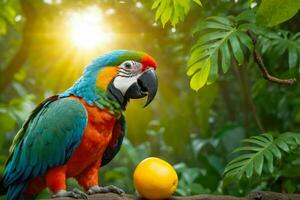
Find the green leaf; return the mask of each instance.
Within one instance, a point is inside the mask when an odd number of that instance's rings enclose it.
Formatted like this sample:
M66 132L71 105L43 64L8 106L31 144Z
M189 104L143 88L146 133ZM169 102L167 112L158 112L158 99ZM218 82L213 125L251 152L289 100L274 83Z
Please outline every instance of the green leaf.
M251 136L250 139L254 139L261 142L265 144L267 144L272 141L274 141L272 139L268 138L266 138L264 134L260 134L262 135L255 136Z
M202 6L202 4L200 0L193 0L194 2L200 6Z
M227 32L211 32L206 34L205 34L200 37L199 38L197 41L196 45L201 45L206 43L212 40L215 40L224 38L227 34Z
M178 4L182 6L183 9L184 7L184 13L187 14L190 9L190 0L175 0L179 3Z
M271 47L271 42L268 38L262 37L259 41L259 43L262 55L263 54L265 54L267 50Z
M196 42L193 46L191 50L191 54L190 58L188 62L188 66L191 67L198 62L202 61L204 59L210 59L211 65L211 69L207 80L207 84L210 84L216 80L217 78L219 64L221 64L222 70L225 74L227 72L231 63L233 58L237 58L236 59L240 65L244 62L244 53L242 48L242 44L250 50L254 49L253 48L252 40L249 37L244 31L239 29L237 24L233 22L234 19L227 17L212 16L207 18L207 19L199 24L194 31L194 33L199 33ZM193 67L188 74L191 75L196 72L198 67ZM232 51L230 51L230 43L232 47Z
M241 141L243 142L255 144L259 146L264 147L270 143L263 142L259 140L252 138L248 138L250 139L245 139Z
M208 78L207 83L210 84L214 82L217 78L218 72L218 51L216 51L211 55L210 60L211 58L211 67Z
M234 159L228 163L229 165L242 160L246 160L252 157L253 156L252 152L250 155L250 153L248 154L243 154L238 157Z
M272 152L268 149L266 150L264 155L267 161L268 168L271 173L272 173L274 169L273 164L273 156Z
M195 63L192 67L191 66L187 72L187 75L190 76L194 74L194 73L200 69L201 69L202 65L203 67L203 62L200 61L200 62Z
M171 25L174 26L177 24L179 20L179 16L176 11L176 6L174 6L174 10L171 17Z
M200 71L197 72L192 78L190 82L190 87L196 91L198 90L205 85L206 82L209 74L210 68L210 59L206 59L203 63L203 66Z
M263 148L259 147L253 146L242 146L244 147L239 147L234 150L233 152L236 153L234 152L247 151L259 151Z
M161 21L163 26L164 27L167 22L170 18L172 14L172 7L168 7L163 13L161 17Z
M153 9L157 8L159 4L160 4L162 0L155 0L152 5L151 9Z
M210 16L212 17L208 17L207 20L213 20L228 26L232 26L232 24L230 20L226 17L214 16Z
M290 38L293 40L295 40L300 39L300 32L299 32L295 34Z
M184 10L184 8L177 2L180 0L175 0L173 1L174 3L174 12L175 12L179 22L179 20L183 21L185 15Z
M232 49L233 54L237 61L240 65L243 64L244 60L244 57L243 52L237 37L236 34L232 34L230 38L229 39Z
M288 48L288 58L289 68L292 69L296 67L297 65L298 56L298 52L297 49L292 46L289 45Z
M231 63L230 52L229 47L227 41L225 44L221 45L220 50L221 50L222 60L222 69L225 74L228 70Z
M247 164L245 168L246 176L248 178L252 177L253 173L253 162L249 162L248 165Z
M269 141L271 141L272 143L273 139L272 135L268 134L263 134L259 135L264 137L260 137L262 140L265 136L268 140ZM253 138L257 138L257 140L259 136L252 136ZM267 142L267 141L266 140L266 142Z
M264 159L263 154L258 154L254 160L254 166L255 170L258 175L261 175L263 166Z
M272 144L270 148L270 150L276 158L281 159L281 153L277 146L274 144Z
M289 147L288 146L285 142L286 141L284 141L279 138L276 143L277 145L278 146L284 151L288 152L289 151Z
M226 177L225 175L223 182L223 187L225 187L229 185L231 183L236 182L240 179L237 180L237 178L240 174L238 170L234 171L233 171L226 173Z
M300 134L299 133L287 132L280 135L282 136L279 136L284 138L287 137L291 138L296 142L293 144L297 145L300 145Z
M241 31L247 32L245 31L249 30L257 30L258 29L256 25L257 24L251 23L244 23L240 25L239 24L238 29Z
M250 23L255 23L256 19L255 14L253 11L254 10L247 10L239 14L236 18L236 20L240 22L243 21L252 22Z
M155 17L156 22L162 14L163 12L166 8L167 6L168 8L170 0L161 0L161 2L156 12Z
M259 7L256 15L256 19L259 24L269 26L274 26L288 20L294 16L298 11L300 8L300 1L298 0L262 0L262 1Z
M194 168L190 168L186 169L183 173L183 177L185 181L189 184L193 183L194 181L200 174L199 170Z
M233 170L243 166L245 166L245 164L249 164L249 160L241 160L243 161L233 163L227 167L226 168L224 171L224 173L226 173Z
M187 15L190 10L190 0L155 0L152 5L152 9L156 9L155 18L156 22L160 18L163 28L169 20L174 27L179 21L184 19L185 15ZM193 0L196 4L202 5L200 0Z
M284 53L287 49L288 45L286 40L282 39L278 40L280 41L277 41L271 50L271 56L275 58L278 57L279 57L284 54Z
M193 65L203 59L200 58L204 58L208 56L209 55L207 51L205 54L205 50L202 49L204 48L199 47L201 48L198 48L194 50L193 51L188 61L188 66L192 66Z
M281 151L290 152L291 148L289 145L291 145L296 148L300 148L300 134L296 133L287 132L279 135L280 136L275 139L274 140L271 134L263 134L249 138L244 140L244 142L249 142L253 146L246 146L240 147L234 150L234 152L249 151L252 153L246 153L241 155L229 162L225 168L224 173L224 184L228 184L236 180L240 180L244 176L249 179L251 179L254 171L260 176L262 173L264 162L266 162L269 171L272 172L274 171L274 157L281 160Z
M224 24L212 21L201 21L196 27L193 32L193 34L198 33L196 32L206 31L208 29L217 29L226 30L230 30L233 28L227 25L224 25Z
M252 41L248 35L244 32L237 32L237 35L242 44L245 45L251 52L253 49L253 45Z

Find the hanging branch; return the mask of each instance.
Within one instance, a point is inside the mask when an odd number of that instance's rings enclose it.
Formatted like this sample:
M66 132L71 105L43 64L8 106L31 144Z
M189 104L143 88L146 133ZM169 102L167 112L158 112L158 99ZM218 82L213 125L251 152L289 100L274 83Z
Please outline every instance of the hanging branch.
M296 81L296 79L295 78L289 79L281 79L273 76L269 74L269 73L264 63L260 54L256 48L256 44L257 42L255 34L249 30L248 29L247 33L250 37L254 45L253 51L253 55L255 63L256 63L260 70L263 77L267 80L278 84L285 85L291 85L295 83Z

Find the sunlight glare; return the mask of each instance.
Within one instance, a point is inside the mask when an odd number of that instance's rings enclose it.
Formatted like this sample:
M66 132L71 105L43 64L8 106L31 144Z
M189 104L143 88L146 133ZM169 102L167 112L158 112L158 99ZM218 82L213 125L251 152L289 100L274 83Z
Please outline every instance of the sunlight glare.
M81 12L76 12L70 13L69 20L69 25L70 37L72 41L78 48L89 49L93 49L101 45L106 44L112 41L112 37L113 35L109 28L106 26L101 10L97 7L90 7L85 10Z

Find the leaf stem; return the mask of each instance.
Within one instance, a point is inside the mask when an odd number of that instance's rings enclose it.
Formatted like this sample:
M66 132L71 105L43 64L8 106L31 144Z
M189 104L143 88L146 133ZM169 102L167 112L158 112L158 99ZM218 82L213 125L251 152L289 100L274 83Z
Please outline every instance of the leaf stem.
M256 46L257 40L255 35L252 31L248 30L247 33L250 37L252 41L254 46L253 51L253 55L255 63L257 63L257 65L259 68L263 77L264 78L269 81L279 84L284 85L292 85L296 82L296 78L286 79L281 79L271 75L268 71L266 67L260 54L256 48Z

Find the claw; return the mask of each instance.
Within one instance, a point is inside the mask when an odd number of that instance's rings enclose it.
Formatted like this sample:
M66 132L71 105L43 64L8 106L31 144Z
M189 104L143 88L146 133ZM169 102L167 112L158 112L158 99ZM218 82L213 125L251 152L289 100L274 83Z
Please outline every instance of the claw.
M75 188L71 191L69 191L61 190L55 194L51 196L53 197L51 198L67 197L69 197L77 199L88 199L88 195L85 193L76 188Z
M108 193L110 192L118 194L122 196L122 195L126 193L121 189L113 185L109 185L111 186L100 187L102 186L94 186L89 189L87 193L90 195L98 193Z

